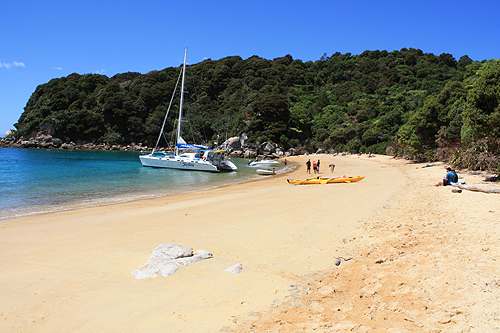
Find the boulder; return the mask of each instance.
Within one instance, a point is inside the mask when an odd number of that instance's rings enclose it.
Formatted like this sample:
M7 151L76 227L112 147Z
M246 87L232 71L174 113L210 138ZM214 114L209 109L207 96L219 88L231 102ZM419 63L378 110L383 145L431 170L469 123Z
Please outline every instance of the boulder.
M14 140L14 136L15 130L14 130L11 129L6 131L4 139L10 141Z
M242 133L239 138L240 138L240 143L241 147L247 147L249 143L249 141L248 137L246 133Z
M239 158L243 156L243 151L239 150L234 150L229 153L229 157L232 157Z
M258 153L263 155L267 155L271 154L275 152L275 148L272 144L268 142L263 142L265 143L260 144L257 150Z
M240 138L238 137L232 137L228 139L223 143L224 150L225 149L229 150L240 149L241 147Z
M307 155L310 153L308 152L306 147L299 147L297 148L296 149L296 153L299 155Z
M159 276L166 277L175 273L181 266L186 266L192 263L213 257L211 253L204 250L198 250L194 254L192 248L183 247L175 243L168 243L166 244L162 244L155 248L146 263L131 273L134 278L141 280L149 278L155 278Z
M20 144L22 148L35 148L37 145L35 141L32 140L34 139L30 139L30 140L21 141Z
M243 158L248 159L252 159L256 157L258 155L256 150L250 149L246 149L243 155Z

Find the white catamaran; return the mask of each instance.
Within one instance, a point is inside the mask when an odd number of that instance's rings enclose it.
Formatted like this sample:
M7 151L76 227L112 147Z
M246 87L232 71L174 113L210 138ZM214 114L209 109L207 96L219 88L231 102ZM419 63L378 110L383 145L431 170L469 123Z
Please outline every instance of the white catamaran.
M184 61L181 72L182 76L179 111L177 130L177 140L175 153L168 154L164 152L157 152L156 149L160 141L175 92L177 85L169 105L156 145L151 154L140 156L140 160L143 166L148 167L166 168L188 170L213 172L226 171L233 171L238 168L228 159L225 151L221 150L208 150L204 146L188 144L182 139L181 134L182 113L184 92L185 71L186 67L187 47L185 51ZM180 153L181 150L189 150L193 152Z

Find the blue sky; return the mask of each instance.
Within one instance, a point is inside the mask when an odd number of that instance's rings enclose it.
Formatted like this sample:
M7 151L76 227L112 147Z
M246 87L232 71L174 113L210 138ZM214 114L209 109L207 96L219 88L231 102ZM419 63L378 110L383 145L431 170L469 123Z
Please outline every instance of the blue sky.
M99 73L109 76L130 71L144 73L182 64L184 48L188 47L188 63L194 64L209 58L215 60L235 55L246 59L254 55L270 59L290 54L295 59L316 61L325 53L330 55L336 52L358 54L366 50L398 50L411 47L433 54L450 53L458 60L464 54L475 60L500 59L500 1L452 1L402 0L286 1L217 1L166 0L148 1L69 0L65 1L45 0L6 0L0 7L0 137L19 119L29 98L39 84L74 73Z

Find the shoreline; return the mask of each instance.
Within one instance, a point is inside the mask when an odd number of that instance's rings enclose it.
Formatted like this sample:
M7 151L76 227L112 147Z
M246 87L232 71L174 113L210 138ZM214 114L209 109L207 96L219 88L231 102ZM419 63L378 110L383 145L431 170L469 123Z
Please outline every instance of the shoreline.
M211 332L219 330L245 332L253 329L293 331L306 326L312 330L330 322L331 316L321 312L321 304L329 294L325 290L307 291L321 281L313 277L345 274L345 281L379 277L373 268L389 267L372 262L385 258L391 263L400 260L386 244L405 239L400 230L408 231L409 216L413 224L431 217L428 199L459 200L457 210L473 205L476 197L497 205L492 210L500 211L493 194L460 193L461 197L450 193L448 188L435 188L428 185L443 174L443 168L418 168L422 165L378 155L374 158L347 156L335 157L320 154L324 171L330 159L336 164L335 175L366 175L365 179L358 183L296 186L287 183L286 178L306 178L304 162L316 155L288 158L299 165L289 174L224 187L167 197L32 216L0 221L0 262L5 272L0 278L3 296L0 317L0 329L8 331L142 331ZM212 253L214 258L183 267L172 276L138 281L131 276L132 271L145 263L156 245L172 242ZM333 280L329 289L338 291L329 298L348 304L367 291L365 284L344 287ZM358 317L333 318L339 323L382 329L385 322L380 317L368 323L362 314ZM300 304L291 320L282 309L293 309L287 300L296 299ZM223 270L237 263L244 265L240 275L232 276ZM349 315L366 308L349 308L344 304L342 315ZM412 295L399 290L399 302L412 299ZM335 257L354 258L335 266ZM405 303L405 310L426 312ZM408 261L406 271L410 270L420 261ZM393 279L379 280L393 289ZM365 300L378 300L375 293L366 295ZM489 255L499 254L491 245ZM438 224L452 223L441 217ZM305 291L313 298L302 300ZM410 280L407 284L411 290L416 282ZM435 243L432 253L441 253ZM422 233L420 243L430 236ZM401 205L408 198L410 206ZM345 301L341 295L350 295Z
M89 207L105 206L141 200L146 200L199 191L204 191L223 186L229 186L255 180L259 180L263 176L255 175L247 170L243 170L243 175L231 175L227 177L199 183L194 183L188 186L166 186L166 189L154 188L149 188L145 187L141 192L133 193L119 192L111 193L107 196L97 196L68 198L68 200L55 203L49 203L45 204L33 202L33 206L30 209L27 205L9 206L3 207L0 216L0 221L16 218L30 216L34 216L78 209L83 209ZM278 174L283 173L285 168L281 167ZM291 169L291 166L286 167ZM290 172L290 169L285 172Z

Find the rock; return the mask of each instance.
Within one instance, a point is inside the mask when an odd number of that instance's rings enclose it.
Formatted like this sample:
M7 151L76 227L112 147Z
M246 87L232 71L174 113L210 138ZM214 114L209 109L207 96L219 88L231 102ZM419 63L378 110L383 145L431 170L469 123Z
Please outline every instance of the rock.
M179 258L176 259L176 262L184 266L187 266L192 263L200 261L206 259L212 258L213 256L211 253L205 250L199 250L195 252L192 256Z
M251 149L247 149L247 151L246 149L243 155L243 158L248 159L252 159L256 157L258 155L256 151Z
M240 149L241 147L240 137L232 137L228 139L223 143L224 150L225 149L229 150L236 149Z
M131 84L132 82L132 80L129 80L122 82L118 85L120 85L120 88L125 89L127 90Z
M132 276L137 279L141 280L149 278L155 278L159 276L166 277L171 275L178 271L181 265L186 266L192 263L206 259L212 258L213 256L210 252L203 250L198 250L193 254L192 248L186 248L174 243L169 243L165 244L162 244L155 248L148 260L145 264L132 272Z
M7 140L14 139L14 136L15 130L9 129L11 130L7 130L5 134L5 137L3 137Z
M275 152L275 148L272 144L268 142L265 142L260 145L259 146L257 150L259 154L267 155Z
M225 271L233 275L237 275L238 274L242 271L242 264L240 263L237 264L232 266L226 269Z
M51 142L53 146L57 148L61 147L62 143L62 140L58 138L52 138L52 141Z
M174 274L180 267L178 263L173 260L172 260L162 263L158 268L158 275L162 276L163 277L167 277Z
M296 153L299 155L308 155L309 153L306 147L299 147L297 148L296 149Z
M461 193L462 191L462 189L456 189L455 188L451 189L451 192L454 193Z
M229 153L229 157L234 157L239 158L243 156L243 151L239 150L234 150Z
M249 143L249 141L248 137L246 133L242 133L239 138L240 138L240 143L241 147L247 147Z

